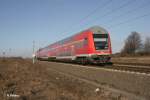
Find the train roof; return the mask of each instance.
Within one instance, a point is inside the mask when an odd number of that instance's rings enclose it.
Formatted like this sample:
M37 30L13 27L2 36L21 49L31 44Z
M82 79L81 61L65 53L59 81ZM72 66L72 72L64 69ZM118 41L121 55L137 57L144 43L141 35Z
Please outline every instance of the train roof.
M64 41L66 39L68 39L78 34L80 34L85 31L92 31L93 33L102 34L107 34L109 32L107 30L99 26L94 26L92 27L91 27L82 31L79 32L73 35L62 40L61 40L49 45L46 47L44 48L47 48L52 45L56 45L54 44Z
M94 26L86 30L89 30L93 32L94 33L98 33L105 34L109 32L105 29L99 26Z

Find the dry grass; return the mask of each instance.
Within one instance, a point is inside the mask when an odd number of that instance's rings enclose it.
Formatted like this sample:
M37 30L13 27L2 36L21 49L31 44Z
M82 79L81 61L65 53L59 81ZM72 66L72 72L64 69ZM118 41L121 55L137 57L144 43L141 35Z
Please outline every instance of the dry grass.
M1 100L111 100L109 96L104 95L102 92L98 94L94 92L94 88L91 86L83 82L79 81L75 79L69 78L53 71L47 70L47 68L41 64L39 63L37 63L33 65L31 61L29 60L22 59L18 58L8 59L8 58L4 60L2 59L0 59L0 96ZM9 94L16 94L20 96L19 98L13 98L6 96Z
M144 65L150 65L150 56L145 57L141 56L137 57L112 57L112 61L113 63L117 63L130 64Z

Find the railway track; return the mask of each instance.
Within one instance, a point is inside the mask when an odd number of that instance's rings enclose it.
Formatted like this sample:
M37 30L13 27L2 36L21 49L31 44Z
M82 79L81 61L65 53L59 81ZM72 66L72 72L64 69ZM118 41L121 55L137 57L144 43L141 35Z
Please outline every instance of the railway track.
M121 64L115 63L112 65L100 65L94 64L84 65L86 68L86 66L89 67L101 68L110 69L122 71L133 72L143 73L146 74L150 74L150 66L148 65L141 65L135 64L137 65L129 64ZM83 64L79 64L68 62L75 65L81 65ZM67 63L65 62L58 62L61 63Z
M103 66L106 68L118 70L128 71L132 72L136 72L143 73L150 74L150 66L142 66L134 65L120 64L114 64L111 66Z
M83 66L87 67L85 66L89 67L102 68L115 70L124 71L131 72L135 72L147 74L150 74L150 66L148 65L139 65L135 64L137 65L129 64L119 64L115 63L112 65L99 65L95 64L85 65Z
M66 76L69 77L82 81L88 84L90 84L94 86L102 88L106 91L110 91L112 96L115 96L113 97L118 96L119 97L120 96L124 98L124 97L127 98L129 99L127 100L147 100L145 97L139 96L132 93L128 93L128 92L113 88L108 86L102 85L99 83L98 83L95 81L88 78L82 77L80 75L76 75L72 73L60 70L53 68L49 68L49 70L51 70Z
M110 88L107 90L116 89L111 91L117 93L120 93L128 97L134 98L135 97L139 95L140 96L135 99L128 99L131 100L150 100L148 99L143 99L139 97L149 98L149 82L150 76L149 72L148 74L144 73L144 71L132 72L135 71L128 68L126 70L128 71L122 71L126 69L121 69L119 66L118 69L113 67L114 66L116 67L118 65L109 66L90 65L86 65L86 66L79 64L56 62L41 62L43 66L48 66L48 69L53 69L57 71L67 75L68 76L72 76L92 85L94 85L97 87L101 87L101 84L104 89L106 85L106 89L108 87ZM130 94L127 94L120 91L125 91ZM142 67L140 66L129 66L132 67ZM131 97L130 93L136 95L132 95ZM117 92L116 90L122 90ZM144 67L149 67L147 66L141 66ZM123 68L123 65L122 66ZM139 98L141 99L138 99Z

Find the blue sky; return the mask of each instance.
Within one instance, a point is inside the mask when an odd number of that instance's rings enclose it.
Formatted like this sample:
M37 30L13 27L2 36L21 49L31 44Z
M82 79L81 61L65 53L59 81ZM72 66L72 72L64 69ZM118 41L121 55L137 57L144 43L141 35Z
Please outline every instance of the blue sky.
M32 43L34 39L36 48L43 47L56 41L62 39L78 32L92 26L97 25L101 26L108 30L111 36L113 52L118 52L123 46L124 41L129 34L133 31L139 32L143 40L146 36L150 36L150 4L150 0L0 0L0 56L4 50L8 56L19 56L30 57L32 53ZM147 14L149 14L148 16L142 17L136 20L136 17L141 16ZM121 22L123 24L117 24ZM87 16L89 17L84 17Z

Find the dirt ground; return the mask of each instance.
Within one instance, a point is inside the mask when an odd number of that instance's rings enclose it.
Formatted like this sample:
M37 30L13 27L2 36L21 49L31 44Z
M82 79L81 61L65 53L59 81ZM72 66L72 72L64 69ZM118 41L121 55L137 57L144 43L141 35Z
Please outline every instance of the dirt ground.
M103 90L101 90L97 92L95 92L95 87L78 80L67 77L60 74L56 72L49 70L47 70L47 66L43 67L43 65L39 63L37 63L33 65L31 60L16 58L8 58L6 59L0 59L0 100L123 100L118 97L115 97L117 98L112 97L107 93L103 92ZM12 97L12 95L16 95L16 97Z
M95 68L94 66L85 66L70 64L63 63L47 62L41 62L43 65L51 67L49 68L52 69L56 69L58 71L66 73L79 77L93 81L100 84L104 86L106 86L118 89L124 91L129 92L127 93L132 93L138 96L141 96L147 98L146 100L150 100L150 77L149 75L134 73L127 72L117 71L110 70L106 68L100 68L101 66ZM54 66L49 66L51 65L56 65ZM107 67L106 65L105 67ZM133 100L132 98L131 100ZM141 98L140 100L142 100Z

